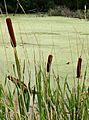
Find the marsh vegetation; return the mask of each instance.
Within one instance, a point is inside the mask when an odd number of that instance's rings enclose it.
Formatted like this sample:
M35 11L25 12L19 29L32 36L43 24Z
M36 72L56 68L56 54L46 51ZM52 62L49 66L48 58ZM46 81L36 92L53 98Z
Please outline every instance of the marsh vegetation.
M89 77L88 73L89 69L88 63L89 55L89 48L88 43L89 32L88 21L76 19L61 17L47 17L49 16L42 17L26 15L15 15L17 16L8 15L11 17L7 19L5 16L0 16L0 53L1 57L0 58L0 77L1 75L0 84L0 117L2 120L6 119L25 120L55 120L89 120L89 90L88 85ZM10 24L12 20L12 25Z

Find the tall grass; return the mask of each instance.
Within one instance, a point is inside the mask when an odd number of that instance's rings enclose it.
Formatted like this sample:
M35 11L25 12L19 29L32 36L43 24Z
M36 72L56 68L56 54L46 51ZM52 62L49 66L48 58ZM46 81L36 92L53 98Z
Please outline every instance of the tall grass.
M15 35L13 40L12 34L14 34L13 27L14 26L9 27L11 28L8 27L9 33L10 36L12 41L12 45L14 53L15 61L15 65L13 65L17 67L13 67L14 75L7 75L7 77L5 79L5 86L2 86L1 82L0 85L0 116L1 120L7 119L5 120L40 120L88 120L89 118L89 87L87 91L85 83L86 81L86 74L87 70L85 71L83 83L82 85L80 84L81 80L80 74L81 76L81 63L82 59L80 58L78 59L77 70L77 79L76 77L77 85L72 90L70 86L69 87L67 76L66 76L64 84L61 87L60 80L61 82L61 78L53 72L54 73L52 73L51 68L53 55L49 55L48 58L46 69L43 69L46 67L42 64L36 66L36 59L34 59L34 66L35 72L34 76L35 76L36 83L32 89L30 83L32 82L31 81L29 73L28 72L29 80L27 84L26 85L24 81L25 69L26 65L22 66L20 64L19 57L16 50L16 44L15 37ZM55 82L56 80L56 85L54 91L51 87L51 80L52 78ZM14 90L12 93L12 91L9 84L11 81L13 85L14 83ZM6 90L4 88L7 84L7 93ZM9 17L10 23L12 25L11 20ZM53 74L51 78L50 72L52 74ZM17 77L16 75L17 72ZM7 25L8 26L8 22Z

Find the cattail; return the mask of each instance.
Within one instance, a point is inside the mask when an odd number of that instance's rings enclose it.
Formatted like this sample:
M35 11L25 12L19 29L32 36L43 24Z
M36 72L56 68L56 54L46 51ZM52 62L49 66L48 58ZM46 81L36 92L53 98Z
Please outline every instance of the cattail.
M16 41L13 28L11 19L9 17L5 19L7 20L6 21L9 33L11 39L11 43L12 47L16 47Z
M53 56L51 55L48 56L47 67L47 72L50 72L50 68L52 61Z
M21 88L22 85L23 87L24 92L25 94L28 90L28 88L25 83L22 82L18 79L9 75L8 74L7 78L20 88ZM30 89L30 93L34 94L38 94L38 93L35 89L33 90Z
M81 70L82 58L80 57L78 58L77 69L77 78L79 78L81 74Z
M14 83L14 84L18 85L19 89L21 86L22 85L25 93L27 91L27 87L26 84L22 83L20 80L9 75L9 76L6 77Z

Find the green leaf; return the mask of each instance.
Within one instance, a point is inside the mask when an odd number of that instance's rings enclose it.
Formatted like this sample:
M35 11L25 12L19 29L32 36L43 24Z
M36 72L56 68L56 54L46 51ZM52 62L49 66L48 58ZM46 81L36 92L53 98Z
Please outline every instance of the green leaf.
M17 69L17 73L18 73L19 80L21 80L21 69L20 64L17 53L16 49L14 49L15 60Z

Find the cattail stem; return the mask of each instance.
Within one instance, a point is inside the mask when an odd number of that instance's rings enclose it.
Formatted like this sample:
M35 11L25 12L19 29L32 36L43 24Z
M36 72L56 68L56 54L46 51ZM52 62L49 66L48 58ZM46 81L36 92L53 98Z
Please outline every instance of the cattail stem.
M78 58L77 69L77 78L79 78L81 74L81 70L82 58L80 57Z
M16 47L16 38L15 37L13 28L11 19L8 17L7 19L6 17L6 22L8 29L11 40L11 43L12 47Z
M50 68L52 61L53 56L51 55L48 56L47 67L47 72L50 72Z

